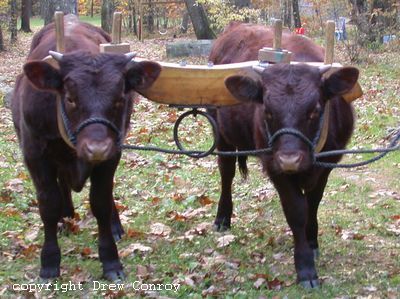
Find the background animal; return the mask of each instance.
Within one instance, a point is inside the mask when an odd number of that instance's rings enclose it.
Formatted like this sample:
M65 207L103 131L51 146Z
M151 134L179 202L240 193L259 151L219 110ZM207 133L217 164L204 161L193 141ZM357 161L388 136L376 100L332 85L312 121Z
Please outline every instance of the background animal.
M225 84L232 94L244 104L210 110L217 121L220 135L218 150L224 151L247 150L266 148L272 143L272 154L261 155L260 159L264 170L268 175L277 190L288 223L293 233L295 266L298 280L304 287L315 287L319 285L314 259L318 254L318 234L317 211L331 170L314 166L312 153L314 149L295 134L280 134L282 129L295 130L310 141L316 140L321 122L321 116L329 118L329 130L327 140L322 150L324 151L344 148L352 133L354 120L351 106L340 96L352 89L358 78L358 70L350 67L340 69L326 78L323 70L305 65L292 65L279 64L268 67L255 78L243 76L233 76L226 79ZM231 23L216 41L210 55L210 60L216 64L240 62L257 59L259 49L266 46L272 47L273 30L259 25ZM223 230L230 228L233 205L232 200L232 182L235 175L235 165L238 160L240 172L246 176L247 172L246 157L227 157L219 156L218 161L221 178L221 192L215 224L216 229ZM282 47L292 52L295 61L323 61L324 50L306 37L285 33L282 38ZM328 101L332 107L329 115L322 115ZM340 157L336 156L325 161L338 162Z
M113 179L121 154L120 145L128 129L132 107L132 99L135 92L149 87L157 77L161 69L157 63L149 62L132 62L132 55L99 54L99 44L110 42L109 36L99 28L78 21L75 17L67 16L65 20L65 36L66 54L52 53L59 66L55 67L41 60L52 50L56 49L54 24L47 25L34 36L23 74L18 77L12 102L12 116L25 162L37 192L40 215L44 225L44 242L41 253L41 262L40 277L45 278L59 277L61 256L57 240L57 223L65 217L73 217L74 210L71 198L71 190L78 192L82 189L87 179L90 179L90 207L97 221L99 233L98 237L99 257L102 264L104 277L113 280L124 277L115 242L121 237L123 231L113 199ZM64 130L73 136L63 136L59 133Z

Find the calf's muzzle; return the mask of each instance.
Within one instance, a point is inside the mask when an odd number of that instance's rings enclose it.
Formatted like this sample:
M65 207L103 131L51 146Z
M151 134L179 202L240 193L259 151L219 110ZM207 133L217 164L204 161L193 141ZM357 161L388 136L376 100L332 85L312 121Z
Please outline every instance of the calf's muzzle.
M111 138L106 138L105 140L99 141L87 140L83 140L81 146L82 152L86 159L91 162L100 162L108 159L109 156L112 150L113 144L113 142Z
M302 153L298 152L290 152L278 151L275 156L279 166L283 172L295 172L299 170L301 163L303 160L304 156Z

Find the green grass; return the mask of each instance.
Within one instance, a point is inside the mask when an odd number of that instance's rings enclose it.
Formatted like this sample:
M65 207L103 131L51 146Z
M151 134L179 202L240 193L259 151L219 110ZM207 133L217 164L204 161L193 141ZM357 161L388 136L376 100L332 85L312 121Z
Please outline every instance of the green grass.
M92 17L88 16L84 16L83 15L79 16L79 18L81 21L89 23L96 26L101 26L101 17L96 15ZM44 21L42 18L36 17L32 17L30 20L30 25L31 29L34 29L42 27L44 25ZM20 28L20 19L18 19L18 23L17 28Z
M233 234L236 238L229 246L218 248L218 238L224 235L212 231L209 226L201 235L191 232L202 223L212 224L215 215L219 194L219 176L215 158L193 159L180 156L126 151L123 155L115 180L115 196L120 206L123 224L127 233L118 244L127 276L123 297L136 297L145 295L127 286L138 279L137 273L146 269L147 274L142 279L148 283L181 283L178 292L162 291L159 295L175 298L201 298L207 296L225 298L257 298L261 295L270 298L346 298L369 297L374 298L397 297L400 291L399 229L400 155L396 152L369 166L347 170L333 170L319 212L319 220L321 257L317 263L317 269L323 284L319 290L306 291L296 285L293 261L293 241L282 212L278 198L270 182L262 175L255 157L249 160L250 176L246 182L237 175L234 182L234 208L233 229L226 234ZM35 201L34 189L24 167L10 119L10 111L2 108L0 122L2 133L0 137L0 184L2 192L0 198L0 291L2 295L12 297L30 295L11 290L14 283L39 283L39 254L43 235ZM357 119L356 131L349 147L376 147L387 134L387 127L397 128L400 122L399 107L399 70L395 54L391 63L359 65L365 97L354 103ZM45 293L59 298L117 296L116 292L92 291L92 280L101 280L101 266L97 259L96 225L88 210L88 188L73 197L77 211L84 223L77 234L61 234L59 240L62 251L62 277L58 279L59 283L85 281L84 291ZM152 144L171 148L173 119L177 117L171 108L153 104L143 100L135 107L129 144ZM196 127L196 122L182 126L185 146L194 147L199 140L206 141L208 136ZM162 223L172 229L168 237L155 236L150 233L153 223ZM258 289L254 284L259 277L282 282L279 289L269 288L265 285ZM130 252L129 248L135 243L153 248L150 253ZM22 191L9 186L12 179L21 179ZM183 220L174 216L191 212L193 216ZM360 161L356 158L346 158L345 162ZM203 207L205 198L211 202ZM81 254L89 249L90 255Z

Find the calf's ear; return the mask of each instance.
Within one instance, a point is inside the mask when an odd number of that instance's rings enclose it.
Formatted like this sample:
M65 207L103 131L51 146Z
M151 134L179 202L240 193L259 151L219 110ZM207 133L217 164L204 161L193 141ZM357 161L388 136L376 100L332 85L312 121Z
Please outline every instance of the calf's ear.
M23 68L25 74L29 80L32 85L36 88L40 90L47 91L61 91L63 83L61 75L59 71L46 62L42 61L33 61L25 64Z
M245 76L235 75L229 77L225 79L225 85L232 95L238 100L244 102L250 102L263 103L263 93L262 86L260 82L252 79L252 78Z
M358 69L353 67L344 67L332 73L324 82L324 89L327 95L331 96L334 95L343 95L351 90L357 82L359 74Z
M145 90L149 88L155 81L158 77L161 71L161 67L158 63L149 61L143 61L141 62L135 62L129 63L127 67L126 77L126 85L127 91L133 89L137 91Z

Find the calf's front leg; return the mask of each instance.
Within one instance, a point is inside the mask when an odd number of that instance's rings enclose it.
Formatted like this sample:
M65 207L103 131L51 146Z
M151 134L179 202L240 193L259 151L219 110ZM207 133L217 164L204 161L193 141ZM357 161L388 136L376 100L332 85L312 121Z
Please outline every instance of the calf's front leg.
M55 166L45 157L37 157L31 158L25 157L25 161L32 178L32 180L36 189L39 206L39 210L40 216L44 225L44 243L41 252L41 262L40 277L46 279L60 276L60 270L61 254L57 239L57 224L61 218L62 214L62 195L57 182L57 174Z
M293 234L294 244L294 259L297 276L297 280L299 284L306 288L311 288L318 287L319 285L317 274L315 267L313 252L307 240L306 229L308 205L306 199L301 190L290 176L283 175L278 178L271 178L278 192L285 216L289 226Z
M93 169L91 176L90 199L90 203L93 214L96 218L98 226L99 234L98 240L99 256L103 269L103 275L107 280L114 281L120 280L125 278L122 265L119 259L118 253L111 227L112 213L116 213L113 200L113 176L118 163L118 159L104 162Z

